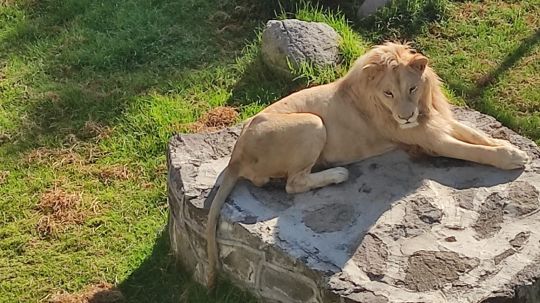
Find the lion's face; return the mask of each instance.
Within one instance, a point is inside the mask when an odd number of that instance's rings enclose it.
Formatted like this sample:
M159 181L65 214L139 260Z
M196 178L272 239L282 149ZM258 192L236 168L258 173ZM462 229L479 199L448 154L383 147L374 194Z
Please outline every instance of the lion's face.
M392 43L388 43L377 47L367 55L367 63L362 67L368 80L368 91L375 96L378 101L390 112L393 118L401 128L410 128L418 125L418 118L420 111L419 103L427 86L424 74L428 61L426 57L417 53L407 45Z
M417 119L419 114L419 102L424 90L424 82L422 79L422 73L418 70L410 66L400 64L395 66L389 66L383 75L375 93L384 106L391 111L393 117L397 122L401 128L410 128L418 125Z

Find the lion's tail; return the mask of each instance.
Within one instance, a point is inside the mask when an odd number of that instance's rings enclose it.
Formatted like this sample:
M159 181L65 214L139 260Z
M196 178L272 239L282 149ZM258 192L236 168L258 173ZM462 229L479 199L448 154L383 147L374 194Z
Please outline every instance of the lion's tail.
M219 265L218 254L218 250L216 238L216 230L222 206L225 202L228 196L232 191L238 179L238 170L230 165L224 170L223 180L213 200L209 211L206 232L208 262L209 264L208 269L207 284L210 289L214 288L217 276L217 266Z

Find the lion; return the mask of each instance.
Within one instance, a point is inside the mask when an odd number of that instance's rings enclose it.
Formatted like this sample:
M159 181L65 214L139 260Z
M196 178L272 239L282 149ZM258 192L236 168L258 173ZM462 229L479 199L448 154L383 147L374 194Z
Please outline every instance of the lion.
M402 146L411 146L433 156L444 156L494 166L506 170L523 168L528 160L527 154L505 141L491 138L478 131L463 124L454 119L448 101L442 91L440 79L428 65L428 59L407 44L387 42L373 48L356 60L352 67L345 76L331 83L300 90L272 104L246 122L234 147L230 161L216 183L220 184L209 211L206 233L209 263L207 281L209 289L214 287L218 262L218 249L216 241L216 229L221 208L240 177L246 179L256 186L263 186L272 178L286 178L286 193L300 193L332 184L342 183L348 179L348 170L342 166L391 151ZM313 172L314 168L323 170Z

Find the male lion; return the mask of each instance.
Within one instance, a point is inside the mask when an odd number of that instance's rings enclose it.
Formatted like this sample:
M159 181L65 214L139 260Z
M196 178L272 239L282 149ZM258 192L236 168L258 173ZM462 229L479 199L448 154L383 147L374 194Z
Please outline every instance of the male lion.
M453 118L446 98L441 91L441 83L438 77L428 65L428 59L405 44L387 42L375 47L359 58L345 76L332 83L302 90L286 97L271 105L247 121L236 143L229 164L220 177L220 185L209 211L207 229L207 248L209 261L208 286L213 288L218 262L218 250L216 240L216 227L221 208L239 178L247 179L257 186L262 186L272 178L286 178L286 193L300 193L331 184L343 183L348 177L348 170L340 166L390 151L401 145L414 146L431 155L451 157L494 166L503 169L514 169L523 167L528 159L527 154L505 141L490 138L481 133L462 124ZM318 172L312 172L313 166L329 168Z

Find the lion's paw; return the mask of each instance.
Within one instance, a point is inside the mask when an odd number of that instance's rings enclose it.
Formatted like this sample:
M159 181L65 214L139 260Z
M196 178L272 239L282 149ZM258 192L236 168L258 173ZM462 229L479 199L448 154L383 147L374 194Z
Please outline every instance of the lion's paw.
M509 170L514 169L522 168L526 165L529 160L527 153L516 148L511 146L504 146L497 149L499 157L496 166L500 168Z
M333 183L337 184L345 182L347 180L348 180L349 175L349 171L346 168L342 167L334 167L336 168L332 168L331 171Z
M504 146L512 148L515 148L513 144L510 142L506 140L502 139L491 138L490 140L493 142L492 146Z

